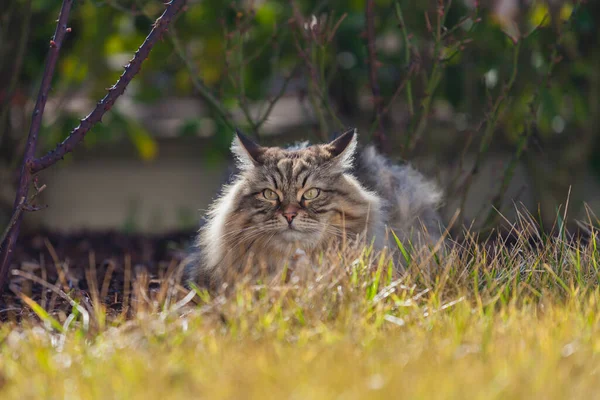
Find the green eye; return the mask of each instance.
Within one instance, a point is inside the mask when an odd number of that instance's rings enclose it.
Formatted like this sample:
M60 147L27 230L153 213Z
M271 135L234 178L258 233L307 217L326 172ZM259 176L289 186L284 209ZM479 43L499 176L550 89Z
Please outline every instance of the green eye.
M263 197L264 195L265 199L273 201L274 200L278 200L279 198L278 194L274 191L270 189L265 189L263 192Z
M320 192L320 190L316 188L312 188L304 192L303 197L305 200L312 200L319 196Z

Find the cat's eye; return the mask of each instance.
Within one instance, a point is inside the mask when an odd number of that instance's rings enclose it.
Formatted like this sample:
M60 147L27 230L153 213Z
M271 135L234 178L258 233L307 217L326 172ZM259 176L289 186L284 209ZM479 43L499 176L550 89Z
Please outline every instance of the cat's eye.
M279 198L278 194L274 191L270 189L264 189L263 191L263 195L265 199L273 201L276 200L280 199Z
M312 200L319 196L320 192L320 190L316 188L311 188L304 192L303 197L306 200Z

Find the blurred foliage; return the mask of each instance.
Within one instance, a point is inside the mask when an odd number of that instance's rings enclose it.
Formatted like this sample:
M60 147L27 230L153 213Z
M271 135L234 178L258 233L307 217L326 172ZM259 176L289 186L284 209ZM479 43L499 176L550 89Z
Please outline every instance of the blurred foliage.
M501 97L489 140L492 146L513 149L558 149L557 168L571 176L585 163L600 173L600 158L596 156L600 57L599 32L600 8L596 1L578 6L573 1L527 1L503 0L480 2L471 0L455 1L444 13L444 25L436 39L436 22L440 13L438 0L413 1L375 0L378 78L384 104L394 98L397 103L381 122L399 151L406 143L402 136L422 128L427 133L416 148L429 152L451 147L455 153L441 157L456 160L456 151L468 144L468 151L481 151L480 140L486 141L480 128L489 120L494 100ZM260 135L260 117L267 119L269 106L289 80L288 75L300 67L286 94L310 98L319 123L308 133L318 137L343 125L353 125L366 114L360 99L371 96L368 84L368 57L365 45L365 0L280 1L264 0L246 1L192 0L160 45L156 46L128 91L135 105L150 105L173 96L200 98L208 108L198 111L198 117L181 121L177 133L185 137L203 131L212 132L213 147L205 156L210 159L226 153L232 133L232 113L244 113L238 125ZM165 7L161 0L84 0L76 2L70 19L73 32L66 38L52 91L53 114L47 116L41 135L40 151L46 151L62 140L87 112L66 107L68 100L80 95L94 102L105 95L105 89L114 83ZM0 125L0 152L12 168L19 162L21 144L26 136L31 103L37 91L49 39L52 35L61 2L53 0L4 0L0 13L0 98L2 109ZM85 146L126 139L135 146L141 159L152 160L160 150L145 121L132 118L116 109L87 135ZM248 104L262 104L260 116L249 119ZM311 38L310 25L315 25L325 35L323 40ZM396 90L408 76L411 86L396 97ZM450 124L453 134L435 128L434 123ZM517 77L508 94L504 92L513 73ZM399 26L397 9L402 11L405 26ZM19 49L24 49L22 63L18 61ZM547 150L544 157L554 157L552 150ZM514 43L519 42L517 58Z

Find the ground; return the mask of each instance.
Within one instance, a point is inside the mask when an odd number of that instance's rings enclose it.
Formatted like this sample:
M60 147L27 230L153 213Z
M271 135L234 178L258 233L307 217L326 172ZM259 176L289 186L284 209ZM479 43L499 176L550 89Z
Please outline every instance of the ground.
M600 372L600 299L598 266L599 258L594 231L587 242L566 240L565 235L547 236L522 226L511 245L501 242L489 243L463 242L453 249L412 251L402 243L407 268L399 271L391 266L385 254L375 254L366 246L356 246L324 254L322 265L299 278L292 273L275 281L247 282L241 276L235 287L220 293L186 289L173 282L176 261L191 233L172 234L167 238L128 237L123 235L82 233L71 237L49 235L55 256L41 234L24 239L16 257L26 272L13 276L11 296L5 295L4 322L0 328L0 395L2 399L55 398L75 399L252 398L326 399L403 398L596 398ZM70 271L61 277L54 266L53 258L68 262ZM111 285L104 285L104 277L110 268Z
M180 261L185 255L186 250L192 243L195 231L177 231L159 235L127 234L116 231L80 231L67 233L50 231L40 231L27 234L18 242L13 263L23 270L34 273L48 282L56 283L60 280L59 272L63 272L66 285L72 289L89 290L85 273L89 272L91 263L94 263L98 281L102 283L108 271L112 270L107 291L111 295L122 293L127 267L133 276L141 270L146 271L153 276L160 276L174 262ZM2 309L13 309L18 297L12 290L3 295ZM26 288L41 296L42 287L34 285ZM11 281L17 284L28 281L26 278L12 276ZM0 317L4 320L10 319L12 311L6 311ZM61 268L57 269L57 263Z

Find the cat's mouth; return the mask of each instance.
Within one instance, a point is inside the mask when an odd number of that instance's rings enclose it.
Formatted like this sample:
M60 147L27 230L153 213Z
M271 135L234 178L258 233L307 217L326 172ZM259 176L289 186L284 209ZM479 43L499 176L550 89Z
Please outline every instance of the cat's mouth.
M290 226L286 228L281 232L280 237L285 240L288 241L292 242L300 240L304 238L305 238L305 233L299 230L291 224Z

